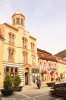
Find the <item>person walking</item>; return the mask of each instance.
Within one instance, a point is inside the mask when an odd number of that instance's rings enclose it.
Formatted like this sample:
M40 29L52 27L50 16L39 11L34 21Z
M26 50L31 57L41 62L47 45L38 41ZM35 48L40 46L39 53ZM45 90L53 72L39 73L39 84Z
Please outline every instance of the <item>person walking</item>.
M37 78L37 86L39 90L41 86L41 82L40 79Z

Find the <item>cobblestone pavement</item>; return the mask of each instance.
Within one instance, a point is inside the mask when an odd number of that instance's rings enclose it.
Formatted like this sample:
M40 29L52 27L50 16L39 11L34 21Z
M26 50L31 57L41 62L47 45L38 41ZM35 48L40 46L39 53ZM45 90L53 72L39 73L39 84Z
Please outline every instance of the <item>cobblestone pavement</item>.
M37 89L36 85L29 85L29 86L24 86L21 92L14 92L12 96L9 96L9 97L4 97L0 94L0 100L64 100L63 98L56 98L56 97L53 97L51 96L49 91L50 91L50 88L49 87L47 87L47 85L45 83L43 83L40 89ZM66 100L66 99L65 100Z
M48 94L43 95L45 94L40 94L36 95L36 94L37 93L33 94L29 93L31 94L25 94L19 95L15 95L8 97L1 97L0 100L64 100L62 98L58 98L52 97ZM65 100L66 100L66 99L65 98Z

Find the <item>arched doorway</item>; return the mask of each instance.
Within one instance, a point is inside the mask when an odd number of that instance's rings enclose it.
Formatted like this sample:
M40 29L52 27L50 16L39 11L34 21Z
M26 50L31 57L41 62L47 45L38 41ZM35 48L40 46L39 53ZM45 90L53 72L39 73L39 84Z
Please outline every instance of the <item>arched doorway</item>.
M31 84L32 80L31 78L31 74L30 74L32 70L31 65L29 64L25 64L23 65L22 66L22 71L24 75L24 83L22 84L26 85Z
M25 70L25 85L28 85L29 83L29 69L27 67Z

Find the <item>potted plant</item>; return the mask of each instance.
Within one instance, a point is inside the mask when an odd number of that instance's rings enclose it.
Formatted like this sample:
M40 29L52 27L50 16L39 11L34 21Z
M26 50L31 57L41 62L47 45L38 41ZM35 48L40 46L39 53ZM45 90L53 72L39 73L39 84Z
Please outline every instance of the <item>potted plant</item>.
M18 74L16 74L13 81L14 87L12 88L16 91L21 91L22 87L23 86L19 86L21 83L21 79Z
M50 82L46 83L49 87L51 87L55 85L55 82Z
M58 77L57 76L56 81L59 81L60 83L60 77Z
M9 73L7 73L4 79L3 85L4 89L1 89L1 92L3 95L4 96L12 95L13 92L12 87L12 79Z
M46 84L50 87L54 86L55 84L54 80L55 79L51 78L51 82L49 82Z

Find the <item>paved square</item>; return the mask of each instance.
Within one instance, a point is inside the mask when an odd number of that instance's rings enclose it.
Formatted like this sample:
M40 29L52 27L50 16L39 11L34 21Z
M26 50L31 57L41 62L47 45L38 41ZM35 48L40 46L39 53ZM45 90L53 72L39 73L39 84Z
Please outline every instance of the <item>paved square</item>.
M21 92L14 92L12 96L8 96L8 97L3 97L2 94L0 94L0 100L64 100L63 98L57 98L57 97L53 97L50 95L50 87L47 86L45 83L44 84L43 83L40 89L37 89L37 87L35 83L34 85L24 86ZM66 100L66 99L65 100Z

